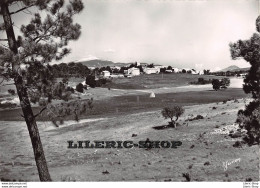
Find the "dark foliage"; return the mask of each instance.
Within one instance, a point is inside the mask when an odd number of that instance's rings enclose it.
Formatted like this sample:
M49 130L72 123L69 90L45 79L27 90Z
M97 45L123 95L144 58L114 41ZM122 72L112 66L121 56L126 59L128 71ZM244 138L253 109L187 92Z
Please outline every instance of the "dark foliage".
M251 102L247 105L245 110L240 110L238 113L237 123L239 123L240 128L242 128L246 130L247 132L246 136L243 139L248 145L259 144L260 134L260 111L260 104L259 100L256 100Z
M169 125L175 127L176 127L176 122L180 116L184 113L184 111L183 107L179 106L174 106L170 107L167 107L163 108L162 113L161 111L162 115L165 119L170 118L171 122L169 122ZM174 116L177 119L173 120Z
M189 84L199 85L203 85L212 83L212 80L211 79L207 80L205 80L205 79L200 77L200 79L199 77L197 82L192 82Z
M212 82L213 89L217 91L218 90L222 88L222 89L226 89L230 84L230 79L228 78L224 78L220 80L218 79L213 79Z
M92 88L95 88L96 87L96 83L95 76L91 75L88 75L86 78L86 82L84 82Z
M252 37L248 40L239 40L235 43L230 43L230 47L231 57L234 59L242 58L246 61L250 63L251 66L249 71L244 80L244 84L243 88L246 93L251 93L254 100L247 105L246 106L245 110L239 110L238 114L237 123L239 123L240 127L247 131L246 135L243 139L248 145L259 144L260 130L260 72L260 34L259 36L260 28L260 15L256 20L256 25L257 33L254 33Z
M66 63L56 64L52 65L52 73L55 78L59 78L74 77L78 77L83 78L90 74L91 74L91 70L86 66L80 63L76 63L70 62L72 63Z
M84 88L82 83L78 83L80 84L76 85L76 91L82 93L84 92Z
M8 93L12 95L15 95L16 91L15 93L15 90L11 89L8 89Z

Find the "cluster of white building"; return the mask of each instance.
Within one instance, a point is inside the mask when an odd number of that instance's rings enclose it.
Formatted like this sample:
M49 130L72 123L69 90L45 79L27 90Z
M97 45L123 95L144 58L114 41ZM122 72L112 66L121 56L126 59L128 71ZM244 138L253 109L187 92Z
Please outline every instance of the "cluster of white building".
M173 67L172 69L168 70L167 69L168 66L158 65L154 65L154 67L152 68L146 66L149 64L145 63L137 63L137 66L140 66L140 64L143 68L143 73L146 74L159 74L161 68L166 68L165 72L168 73L182 73L183 71L184 70L192 74L198 74L200 75L205 73L202 71L197 71L193 69L185 68L180 69L176 68ZM105 77L124 77L125 74L126 78L127 77L137 76L141 74L140 69L135 67L131 67L124 71L124 75L116 75L111 74L109 71L102 71L102 75ZM122 67L116 67L118 70Z

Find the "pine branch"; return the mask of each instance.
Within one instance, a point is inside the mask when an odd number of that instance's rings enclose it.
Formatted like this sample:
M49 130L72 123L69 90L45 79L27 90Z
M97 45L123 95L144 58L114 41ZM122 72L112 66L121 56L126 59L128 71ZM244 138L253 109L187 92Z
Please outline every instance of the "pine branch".
M33 3L32 5L28 5L30 6L25 7L13 12L10 12L10 15L18 13L27 9L35 5Z
M53 24L50 25L44 32L44 34L40 35L33 39L33 42L34 40L37 44L38 43L44 39L44 38L52 36L53 34L56 30L59 24L59 20L61 19L57 18L53 23ZM53 29L50 31L48 30ZM49 35L48 33L49 31Z
M35 118L40 115L43 111L47 109L46 105L45 107L40 110L40 112L33 116L35 117Z

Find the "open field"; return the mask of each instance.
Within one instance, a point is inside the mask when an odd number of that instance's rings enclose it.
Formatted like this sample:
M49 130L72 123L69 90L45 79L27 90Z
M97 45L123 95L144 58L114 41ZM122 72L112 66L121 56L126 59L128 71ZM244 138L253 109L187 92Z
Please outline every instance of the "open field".
M236 148L232 146L236 141L242 138L229 138L227 130L231 130L233 124L236 118L237 110L244 107L243 99L238 102L229 101L225 104L219 103L214 103L199 105L185 107L185 114L180 119L181 126L176 129L171 128L160 130L153 129L152 127L166 125L168 120L163 119L158 110L141 113L129 113L126 115L119 115L89 122L77 123L73 125L50 129L50 125L39 124L40 133L51 175L54 181L185 181L182 173L188 173L192 181L244 181L250 178L254 181L259 181L259 146ZM1 121L0 130L1 151L0 156L0 177L13 180L39 181L27 128L24 122ZM146 150L141 148L123 149L67 149L67 140L103 140L107 141L116 140L132 140L135 142L148 139L153 140L168 140L181 141L183 144L176 149L154 149ZM202 115L205 119L190 121L187 120L197 115ZM237 160L225 169L223 163L233 161ZM132 137L133 133L137 136Z
M197 75L187 74L175 73L167 74L163 73L165 74L154 74L146 75L148 74L143 74L139 76L135 76L131 78L120 78L112 79L112 83L107 85L106 87L109 87L119 89L150 89L168 87L175 87L189 85L190 82L193 82L198 80L198 78L204 78L205 80L217 78L223 78L210 75Z
M141 94L127 95L118 96L107 98L104 100L94 100L94 108L86 113L86 115L82 115L81 118L98 117L115 116L118 114L126 114L139 112L143 112L152 110L161 109L169 104L177 104L182 106L202 104L214 102L221 102L226 100L243 98L249 96L244 93L242 89L232 89L230 88L226 90L215 91L211 90L201 91L179 92L175 93L162 93L156 94L156 98L150 98L149 95L151 94L142 92ZM0 113L0 120L11 121L22 120L21 113L22 115L21 109L11 109L9 110L2 110ZM41 107L34 107L34 111L36 112L40 111ZM45 120L46 118L43 112L43 116L38 118L38 120ZM67 119L72 119L72 117L67 117Z
M79 122L71 121L72 117L67 117L65 123L58 128L54 127L51 122L46 121L45 113L38 118L38 125L51 175L54 181L185 181L183 173L189 174L191 181L244 181L250 178L254 181L259 181L259 146L237 148L232 146L240 138L230 138L228 134L230 130L237 130L234 124L238 110L244 108L245 102L240 98L249 98L240 87L241 80L230 81L232 88L213 92L211 85L195 86L188 85L188 81L179 86L176 80L171 84L166 85L162 82L155 87L147 87L143 89L117 89L97 88L88 90L86 95L79 95L82 101L93 96L94 100L94 108L81 117ZM7 180L39 181L37 170L33 157L33 153L26 125L21 116L21 108L1 109L0 114L0 139L1 143L0 150L0 178ZM145 139L156 140L181 141L182 145L175 149L157 149L153 148L148 150L142 148L122 149L68 149L67 140L91 140L118 141L131 140L135 142L147 140ZM174 104L184 106L185 112L179 121L180 126L175 129L171 128L158 130L153 127L163 127L169 122L161 116L161 108ZM189 121L198 115L202 115L204 119ZM237 160L225 169L222 163L231 162ZM33 107L34 112L38 112L41 107ZM73 79L73 83L81 82L81 79ZM155 93L155 98L149 98L151 92ZM236 103L234 99L240 99Z
M161 74L142 74L138 76L134 76L130 78L112 78L111 80L112 82L107 84L103 87L107 88L108 87L116 89L125 89L129 90L138 89L151 89L168 87L172 87L187 86L192 82L196 82L199 78L203 78L206 80L218 78L219 79L223 78L222 76L206 75L195 75L191 74L173 73L169 74L165 73ZM73 77L69 79L69 85L73 87L74 87L79 83L85 82L85 78L77 78ZM61 81L63 79L59 78L58 77L57 81Z
M193 91L198 91L212 89L211 84L201 85L190 85L190 82L196 82L200 77L206 80L216 78L223 78L209 75L203 75L181 74L152 74L150 75L143 75L137 76L130 78L113 78L111 83L108 83L101 88L91 88L86 91L86 95L82 97L86 98L103 99L109 97L125 95L139 94L143 92L166 93L178 92ZM16 90L13 81L4 81L0 86L0 102L7 97L11 98L10 97L14 98L16 96L11 96L8 92L8 89L12 89ZM86 79L82 78L77 78L71 77L69 81L68 85L75 88L78 83L84 83ZM231 78L231 83L230 87L234 87L238 81L239 85L242 81L242 79L235 78ZM63 79L59 78L58 77L57 82L59 82ZM112 88L109 92L107 88ZM238 89L242 87L242 83L241 85Z

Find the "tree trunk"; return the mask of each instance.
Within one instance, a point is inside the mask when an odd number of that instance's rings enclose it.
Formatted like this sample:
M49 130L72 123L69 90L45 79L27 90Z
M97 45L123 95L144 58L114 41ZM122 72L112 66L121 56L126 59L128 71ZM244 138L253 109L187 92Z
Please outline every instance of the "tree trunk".
M35 159L39 175L40 181L51 181L51 178L48 169L47 164L44 153L38 129L34 115L32 110L27 92L27 90L24 84L22 77L18 73L19 65L17 62L12 64L12 68L14 75L14 80L19 98L24 117L24 118L26 122L29 133L31 140ZM18 50L14 33L12 22L7 3L2 3L1 5L1 9L5 25L5 28L8 40L9 47L11 51L15 54L17 54Z
M176 128L175 121L174 122L173 118L169 118L171 119L170 126L171 127L172 127Z

